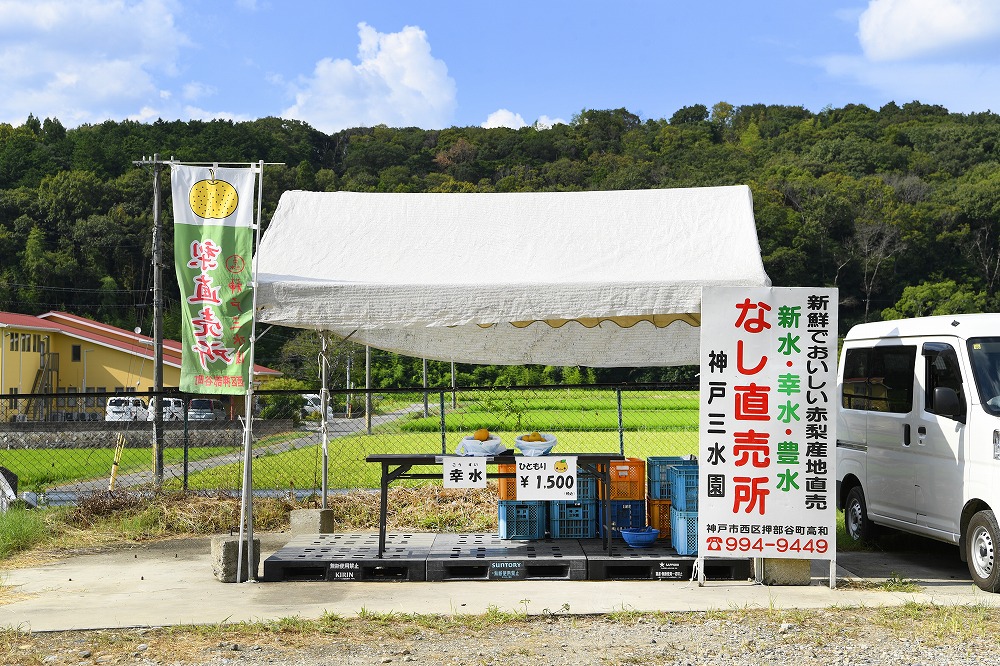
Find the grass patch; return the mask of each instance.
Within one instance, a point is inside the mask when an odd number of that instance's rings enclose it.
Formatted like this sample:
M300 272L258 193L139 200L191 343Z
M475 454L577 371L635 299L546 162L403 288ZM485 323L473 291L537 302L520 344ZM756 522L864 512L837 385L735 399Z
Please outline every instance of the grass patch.
M4 512L0 512L0 560L6 559L16 553L28 550L45 541L50 533L43 513L20 508L14 508Z
M109 478L115 453L113 443L110 448L34 449L20 449L0 450L0 466L17 470L20 488L40 492L50 487L82 480ZM149 448L125 448L122 453L118 471L119 476L151 468L151 453ZM232 447L190 447L188 455L189 462L195 462L234 452ZM164 448L164 465L181 464L184 455L182 447Z
M226 533L238 527L241 504L239 495L159 492L130 490L98 493L82 498L78 506L28 510L16 509L0 514L0 563L21 566L35 562L44 553L56 555L186 536L203 536ZM471 532L494 532L497 528L497 492L495 486L480 490L444 489L437 485L416 488L398 487L390 488L387 527L395 531ZM328 503L339 531L373 532L378 530L379 494L362 490L329 496ZM302 502L288 498L254 498L255 529L264 533L287 530L291 510L298 508L315 508L318 497Z
M576 411L561 409L549 409L538 411L533 410L513 417L497 417L494 413L446 413L445 424L448 432L472 432L481 427L485 427L491 430L502 429L516 430L520 434L533 431L560 432L585 431L618 431L619 424L617 410ZM623 415L622 429L633 431L658 431L673 432L697 429L699 416L697 410L683 411L661 411L629 412ZM440 416L435 416L404 421L399 429L405 432L440 432Z
M548 663L554 659L540 657L538 650L560 642L559 635L600 636L610 626L625 630L640 623L696 631L717 647L718 652L704 652L701 661L730 661L742 655L744 661L767 662L768 641L799 646L805 659L829 664L845 655L831 656L831 648L859 646L866 664L881 644L898 644L900 653L919 655L925 663L934 663L933 646L961 646L973 664L976 655L987 662L1000 627L1000 611L984 606L945 606L908 604L898 607L773 610L740 609L668 614L652 612L558 618L493 608L482 614L436 614L363 612L351 619L328 613L316 619L293 617L267 621L178 626L137 630L123 629L94 632L56 632L34 633L21 629L0 630L0 664L43 664L47 655L66 655L86 649L110 663L135 662L138 644L146 644L145 657L162 663L214 661L250 644L264 649L268 660L283 663L301 660L302 650L313 649L312 655L345 654L352 646L377 645L386 648L372 659L396 662L412 648L421 663L439 663L452 659L437 638L460 642L465 650L470 645L488 646L498 652L468 663L507 663L514 654L532 658L530 663ZM606 653L608 663L662 663L665 650L674 650L671 630L656 634L658 644L644 649L628 643L609 652L598 642L571 645L569 656L595 650ZM666 661L700 661L689 654L673 652ZM784 622L794 626L788 633L777 633ZM413 648L416 635L424 639Z

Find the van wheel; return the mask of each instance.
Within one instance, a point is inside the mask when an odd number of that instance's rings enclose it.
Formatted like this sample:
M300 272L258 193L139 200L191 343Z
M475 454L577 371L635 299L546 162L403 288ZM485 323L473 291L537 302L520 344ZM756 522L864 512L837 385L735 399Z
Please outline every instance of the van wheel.
M997 560L997 547L1000 543L1000 528L992 511L984 510L975 514L972 518L967 529L966 548L968 567L975 583L982 590L993 593L1000 592L1000 564Z
M855 486L848 492L844 512L845 531L852 541L868 541L874 538L875 534L874 524L868 519L866 503L863 491L860 486Z

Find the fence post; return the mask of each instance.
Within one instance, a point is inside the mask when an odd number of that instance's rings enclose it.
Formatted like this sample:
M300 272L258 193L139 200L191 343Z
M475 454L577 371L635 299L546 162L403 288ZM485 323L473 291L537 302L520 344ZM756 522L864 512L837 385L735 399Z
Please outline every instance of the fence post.
M188 402L186 399L182 399L183 405L183 475L182 486L185 493L188 489L189 467L189 453Z
M445 393L442 389L440 392L440 425L442 449L442 455L446 455L447 453L446 433L445 416ZM425 392L425 401L427 395Z
M620 388L616 388L618 422L618 430L620 446L620 454L624 457L624 437L622 407L622 393Z

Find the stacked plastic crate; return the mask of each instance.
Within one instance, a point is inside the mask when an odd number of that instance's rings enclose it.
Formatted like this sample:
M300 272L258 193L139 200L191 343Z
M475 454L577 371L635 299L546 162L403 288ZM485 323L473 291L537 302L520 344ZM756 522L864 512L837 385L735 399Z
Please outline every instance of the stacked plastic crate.
M515 478L498 478L499 503L498 508L499 533L502 539L540 539L548 537L553 539L572 538L593 538L598 534L599 508L596 477L585 474L577 474L577 500L553 501L517 501L517 484ZM498 465L500 473L515 473L516 465Z
M516 478L500 478L498 482L499 497L498 514L499 538L510 540L537 540L546 538L548 527L548 501L518 501L516 497ZM516 471L516 465L498 465L499 472L512 473Z
M694 555L697 551L698 465L682 465L669 468L668 474L671 490L671 506L670 510L671 530L671 545L679 555Z
M671 478L669 474L670 469L677 466L686 466L697 467L697 460L692 456L662 456L647 458L647 498L648 524L659 530L658 539L671 540Z
M598 533L599 515L599 504L597 498L597 482L595 477L585 474L578 474L576 479L577 487L577 500L558 500L549 502L549 536L554 539L567 538L575 538L579 539L595 537Z
M610 500L610 533L612 537L616 536L620 537L620 530L624 528L638 528L646 526L646 461L638 458L629 458L610 463L610 485L600 493L600 499L604 499L604 492ZM604 525L599 523L599 534L603 536Z

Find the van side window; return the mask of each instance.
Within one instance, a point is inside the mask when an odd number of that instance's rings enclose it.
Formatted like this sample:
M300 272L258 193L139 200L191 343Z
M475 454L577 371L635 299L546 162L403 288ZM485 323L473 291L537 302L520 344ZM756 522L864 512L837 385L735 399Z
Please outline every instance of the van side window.
M1000 416L1000 337L969 338L967 345L974 378L976 383L981 406L989 413L995 416Z
M924 409L930 413L939 413L935 407L933 397L935 388L944 387L953 389L959 397L962 412L965 413L965 400L962 377L957 354L953 347L946 343L925 343L923 353L925 360L925 402Z
M913 394L914 366L916 355L916 346L883 346L877 347L848 349L845 354L842 396L843 408L859 410L900 413L906 413L912 410Z

